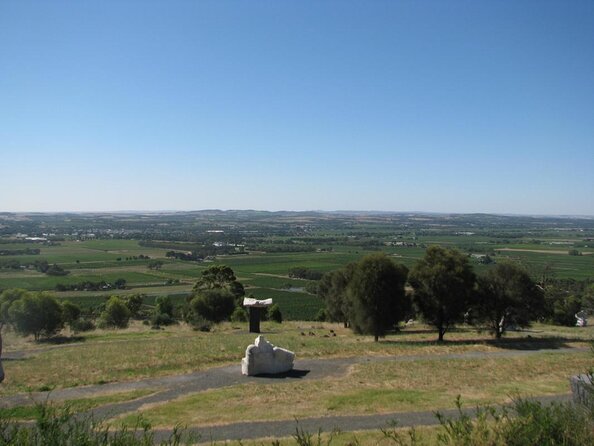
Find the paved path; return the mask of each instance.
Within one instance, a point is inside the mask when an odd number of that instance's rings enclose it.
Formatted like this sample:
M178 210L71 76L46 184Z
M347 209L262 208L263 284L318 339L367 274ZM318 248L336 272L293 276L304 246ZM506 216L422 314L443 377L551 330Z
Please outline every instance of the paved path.
M293 420L238 423L200 428L190 428L186 432L202 441L244 440L271 437L289 437L295 434L297 427L311 434L316 434L320 430L324 432L331 432L335 430L346 432L365 430L376 430L389 427L395 420L398 427L426 426L439 424L434 411L420 411L354 416L336 416L301 419L297 422ZM570 402L571 394L563 394L544 397L530 398L545 404L549 404L553 402ZM171 434L172 430L155 430L155 441L159 442L168 438ZM456 417L460 414L457 409L440 410L440 412L447 417ZM461 411L471 416L475 414L475 408L466 408Z

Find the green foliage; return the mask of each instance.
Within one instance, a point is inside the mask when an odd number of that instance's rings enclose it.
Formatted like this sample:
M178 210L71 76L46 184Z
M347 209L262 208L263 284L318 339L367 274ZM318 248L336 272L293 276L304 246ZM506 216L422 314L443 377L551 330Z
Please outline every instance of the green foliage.
M323 274L322 272L311 269L303 266L296 267L290 268L288 272L288 276L292 278L297 278L315 281L320 280Z
M124 300L125 304L130 311L131 317L138 317L142 306L144 302L144 296L141 294L132 294L134 295L127 296Z
M314 319L316 321L320 322L324 322L328 320L327 318L327 314L326 309L323 308L319 310Z
M169 296L158 296L155 301L155 314L163 314L167 315L172 319L174 315L174 306L172 301Z
M396 265L383 253L367 255L357 264L347 287L347 293L352 305L349 318L352 327L357 333L372 334L377 342L379 336L384 336L387 330L392 329L399 321L403 319L410 305L404 289L408 272L407 268L403 265Z
M208 290L224 289L230 293L237 299L238 299L245 295L244 287L241 283L237 281L236 277L233 271L229 266L223 265L214 265L201 272L201 276L193 288L195 293Z
M70 328L76 333L90 331L95 329L96 328L94 322L86 318L78 318L70 323Z
M67 300L62 302L63 318L64 323L69 324L72 328L72 323L80 317L81 313L81 308L77 305Z
M430 246L427 250L424 257L415 263L409 274L409 282L414 289L414 302L426 322L438 328L438 338L441 342L445 333L454 324L463 320L463 316L471 306L471 299L475 280L475 276L466 256L457 250L444 248L439 246Z
M194 315L198 315L209 321L216 323L229 319L235 308L235 296L230 292L224 289L211 289L201 291L190 303L190 310Z
M351 302L348 298L347 293L347 286L353 275L356 268L355 263L350 263L344 268L324 274L318 284L317 291L320 298L324 300L325 304L325 314L326 320L334 322L343 322L346 326L349 322L351 310Z
M267 315L267 319L278 323L282 323L283 319L283 317L280 309L278 305L277 304L273 304L268 308Z
M474 417L463 412L459 397L457 403L459 414L457 418L448 418L437 412L442 431L438 433L438 443L442 445L495 446L555 445L574 446L594 445L594 421L591 415L581 407L570 404L553 403L549 405L543 405L538 402L520 399L515 401L513 411L503 408L499 410L491 407L477 409Z
M560 325L569 326L576 326L576 319L575 314L579 312L582 308L582 301L578 298L572 295L555 300L553 307L553 322Z
M208 320L199 314L194 312L190 312L187 316L186 321L192 326L194 330L205 332L209 332L213 326L213 322Z
M125 289L127 281L123 278L119 278L114 281L114 287L117 289Z
M159 260L151 260L147 265L148 269L155 270L160 270L162 267L164 263L163 261Z
M24 424L6 418L0 419L0 446L47 446L70 445L101 446L147 446L155 444L155 435L150 425L139 418L133 428L112 426L101 420L96 420L89 416L79 416L68 405L59 408L46 404L36 404L35 409L36 419L33 425ZM171 435L166 439L160 442L161 445L176 446L183 444L195 444L196 439L175 427Z
M242 307L238 306L236 306L233 312L230 317L230 321L235 322L247 322L248 320L248 314L246 310Z
M14 302L26 296L32 295L27 291L23 289L7 289L0 294L0 326L12 322L9 313L9 309Z
M12 303L8 309L9 320L17 332L23 335L33 335L36 341L42 336L51 336L63 327L63 318L61 305L52 297L45 293L39 293L35 294L27 294Z
M117 296L111 296L106 304L105 309L101 314L99 326L103 328L123 328L127 327L131 315L130 311L123 300Z
M177 322L170 314L166 313L156 313L151 317L151 322L152 326L156 327L161 326L166 326L175 324Z
M503 262L498 264L484 275L477 278L477 285L476 302L473 308L473 317L482 322L486 322L493 333L499 339L509 326L514 325L525 327L529 326L530 322L536 319L543 314L545 305L543 293L531 278L526 270L519 265L509 262Z

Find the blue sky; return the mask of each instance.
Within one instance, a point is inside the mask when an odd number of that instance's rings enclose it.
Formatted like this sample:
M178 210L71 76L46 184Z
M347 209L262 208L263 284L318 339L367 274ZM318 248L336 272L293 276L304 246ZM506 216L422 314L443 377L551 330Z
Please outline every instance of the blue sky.
M297 210L369 210L594 215L594 1L578 1L256 1L2 1L0 10L0 211L69 211L231 209Z

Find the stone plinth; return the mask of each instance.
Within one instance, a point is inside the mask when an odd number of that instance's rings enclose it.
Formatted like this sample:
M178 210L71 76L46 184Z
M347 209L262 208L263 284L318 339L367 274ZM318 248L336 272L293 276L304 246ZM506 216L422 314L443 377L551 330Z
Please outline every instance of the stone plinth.
M295 354L285 349L277 347L265 340L264 336L258 336L253 344L247 347L245 356L242 360L241 364L242 368L242 374L250 376L262 374L275 374L284 373L292 370L294 361Z

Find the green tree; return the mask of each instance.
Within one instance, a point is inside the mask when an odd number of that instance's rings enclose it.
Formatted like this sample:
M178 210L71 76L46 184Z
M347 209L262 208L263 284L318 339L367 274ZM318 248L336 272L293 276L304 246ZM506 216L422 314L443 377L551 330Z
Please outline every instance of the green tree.
M190 305L190 310L193 315L198 315L209 321L217 323L229 319L235 308L235 297L230 291L223 289L202 290L196 297L191 300Z
M139 317L139 313L144 301L144 294L132 294L134 295L127 296L124 301L126 305L130 311L131 316L136 318Z
M0 359L1 361L3 342L2 333L4 326L11 323L9 312L9 309L14 302L29 294L25 289L8 289L0 293ZM0 360L0 383L4 380L5 376Z
M237 279L232 269L225 265L214 265L201 272L201 276L193 288L195 295L200 293L201 291L223 289L228 291L238 300L246 294L243 286Z
M403 265L397 265L383 253L367 255L356 266L347 287L348 294L352 304L350 319L351 325L355 332L373 335L376 343L380 336L384 336L386 331L394 327L398 321L402 320L410 306L404 287L407 279L408 269Z
M23 335L33 335L36 341L42 336L50 337L63 327L63 317L61 305L52 297L45 293L38 293L36 294L28 294L13 303L8 310L9 317L12 324L17 332Z
M62 303L63 319L64 323L70 324L71 328L73 323L80 317L81 313L81 308L77 305L67 300Z
M154 312L152 318L152 322L154 326L163 325L170 325L176 323L176 321L174 318L174 306L172 301L169 296L158 296L155 301L155 307Z
M166 314L172 318L174 314L174 306L172 301L169 296L158 296L155 301L155 312L158 314Z
M578 298L572 295L555 300L553 307L553 322L560 325L569 326L576 326L576 315L582 308L582 301Z
M114 287L117 289L125 289L127 281L126 280L122 278L117 278L114 283Z
M117 296L111 296L105 306L105 310L101 313L100 320L101 318L100 326L104 327L127 328L131 314L131 313L123 300Z
M3 326L11 323L11 319L9 313L9 309L12 304L16 301L26 296L31 296L31 293L26 290L22 289L7 289L0 294L0 330Z
M442 341L447 330L456 323L462 321L465 314L471 306L472 293L475 282L475 276L466 256L457 250L443 248L439 246L429 246L423 258L416 262L409 274L409 282L414 290L414 302L426 322L432 325L438 329L438 340Z
M522 327L527 327L534 320L543 313L545 304L543 292L539 289L526 270L519 265L509 262L504 262L498 264L484 275L477 278L477 285L476 302L473 308L473 318L486 323L491 331L499 340L508 327L516 325Z
M324 274L318 283L317 292L318 296L325 301L325 316L326 320L334 322L342 322L346 328L349 324L351 309L351 303L347 294L347 286L352 277L356 267L356 263L352 263L341 269Z

